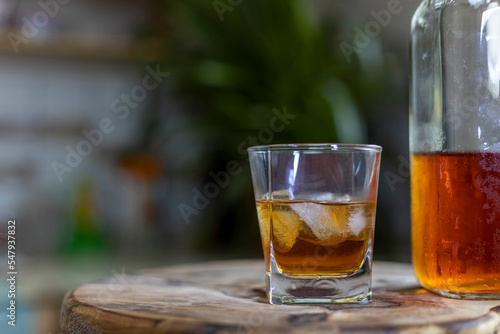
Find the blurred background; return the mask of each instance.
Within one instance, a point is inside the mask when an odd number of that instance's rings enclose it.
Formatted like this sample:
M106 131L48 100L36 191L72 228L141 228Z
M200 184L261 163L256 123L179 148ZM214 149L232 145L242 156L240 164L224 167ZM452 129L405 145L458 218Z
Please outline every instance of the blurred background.
M262 257L246 148L256 144L303 142L336 142L371 143L383 146L375 245L375 260L410 261L409 178L408 165L408 55L410 20L418 2L407 0L354 0L347 2L323 0L126 0L0 0L0 242L3 255L0 305L7 306L7 220L16 218L16 246L18 321L15 329L0 321L0 333L58 333L60 304L65 293L78 285L107 276L127 274L141 268L210 260ZM232 169L229 182L216 184L214 178ZM217 186L207 191L209 183Z

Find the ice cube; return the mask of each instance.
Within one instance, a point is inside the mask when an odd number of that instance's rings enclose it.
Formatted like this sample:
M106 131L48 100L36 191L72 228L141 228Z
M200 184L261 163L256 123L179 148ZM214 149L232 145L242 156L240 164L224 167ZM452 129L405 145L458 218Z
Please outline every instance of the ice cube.
M311 196L308 196L308 199L310 199L316 202L338 203L347 203L351 201L351 197L347 194L343 195L339 195L332 193L327 192L325 193L321 193L315 194Z
M271 219L272 220L273 246L280 252L284 253L289 251L294 245L299 234L301 227L301 223L295 213L291 211L281 210L277 210L272 212Z
M293 197L290 197L291 194L289 190L285 189L281 190L273 191L271 195L273 197L269 197L269 194L267 195L269 198L270 200L271 198L274 200L290 199Z
M257 211L259 222L259 228L261 236L262 244L268 246L270 243L270 232L271 220L270 205L268 204L264 204L266 205L261 205L257 207Z
M367 224L367 218L364 213L363 207L359 207L355 209L354 208L349 218L348 217L349 224L348 222L349 228L354 236L359 236L364 229Z
M483 5L483 0L469 0L470 5L471 5L472 7L473 5L476 10L482 3Z
M311 199L318 202L334 202L336 198L336 196L332 193L320 193L309 197L311 198Z
M338 203L346 203L351 202L351 196L347 194L340 196L335 196L334 200L331 200Z
M328 206L315 203L305 202L303 203L298 203L290 204L290 206L308 226L315 235L317 239L322 240L327 240L332 236L336 234L336 225L331 210Z

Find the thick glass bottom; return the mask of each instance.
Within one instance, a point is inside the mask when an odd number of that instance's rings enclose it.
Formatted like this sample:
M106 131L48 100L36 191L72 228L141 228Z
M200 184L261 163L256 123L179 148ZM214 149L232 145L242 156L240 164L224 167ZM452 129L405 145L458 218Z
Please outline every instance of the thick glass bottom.
M270 304L345 304L352 303L361 304L368 303L372 300L371 283L371 258L369 253L363 264L359 270L351 275L339 276L332 276L302 277L290 276L280 272L272 256L271 259L271 269L266 281L266 290Z

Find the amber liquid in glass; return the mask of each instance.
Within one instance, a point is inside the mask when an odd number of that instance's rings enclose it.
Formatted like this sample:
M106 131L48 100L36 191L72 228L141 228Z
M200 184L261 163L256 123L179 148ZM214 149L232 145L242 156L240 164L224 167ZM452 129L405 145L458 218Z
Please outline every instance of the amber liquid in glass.
M270 266L271 246L277 266L281 272L293 276L344 276L357 272L363 264L368 250L371 250L375 216L375 202L344 202L340 203L295 201L281 200L277 201L257 200L257 208L266 266L269 270Z
M423 286L437 292L449 292L456 297L470 293L479 295L500 293L500 153L429 153L429 154L412 154L411 170L412 202L412 245L414 269L419 280Z

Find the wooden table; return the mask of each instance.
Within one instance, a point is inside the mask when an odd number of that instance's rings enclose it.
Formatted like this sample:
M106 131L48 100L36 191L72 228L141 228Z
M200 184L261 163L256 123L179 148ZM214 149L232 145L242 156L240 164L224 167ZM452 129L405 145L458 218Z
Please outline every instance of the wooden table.
M69 292L64 299L61 315L61 328L64 333L203 333L339 333L343 332L356 333L386 332L391 333L493 333L500 331L500 301L466 301L440 297L420 288L409 265L379 262L374 264L373 281L373 302L366 305L324 305L320 306L296 305L269 305L264 290L264 264L260 261L232 261L194 264L141 271L134 275L116 275L108 279L81 286Z

